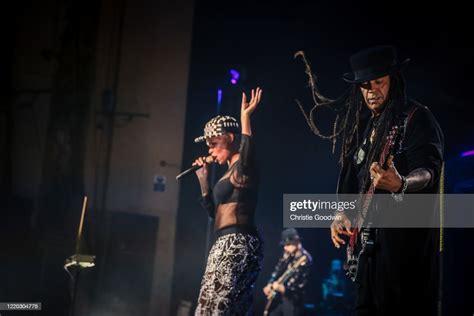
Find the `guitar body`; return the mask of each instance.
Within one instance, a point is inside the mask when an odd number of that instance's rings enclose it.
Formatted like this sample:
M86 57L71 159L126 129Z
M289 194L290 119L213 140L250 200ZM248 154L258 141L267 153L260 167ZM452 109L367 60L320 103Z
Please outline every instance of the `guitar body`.
M367 262L369 257L373 255L374 249L376 230L373 228L363 228L360 235L360 239L354 251L354 254L347 260L347 264L348 268L346 274L353 282L358 282L358 272L359 266L364 266Z

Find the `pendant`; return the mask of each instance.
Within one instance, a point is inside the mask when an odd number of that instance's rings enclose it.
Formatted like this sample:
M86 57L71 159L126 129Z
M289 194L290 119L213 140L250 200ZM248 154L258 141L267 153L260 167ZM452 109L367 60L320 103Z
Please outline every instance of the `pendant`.
M373 144L375 138L376 132L375 126L372 130L370 137L370 143Z
M364 160L365 156L365 152L362 147L360 148L359 149L359 150L357 154L357 158L356 162L358 165L362 163Z

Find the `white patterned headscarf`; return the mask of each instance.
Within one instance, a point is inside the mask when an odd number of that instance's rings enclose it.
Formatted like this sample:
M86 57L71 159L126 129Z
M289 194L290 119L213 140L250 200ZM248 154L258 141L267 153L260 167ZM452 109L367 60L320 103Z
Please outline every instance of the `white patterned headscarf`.
M204 141L208 138L215 137L223 135L227 133L240 133L240 127L238 121L234 118L230 116L222 116L220 115L213 118L208 122L206 124L204 128L204 135L199 137L195 138L195 143Z

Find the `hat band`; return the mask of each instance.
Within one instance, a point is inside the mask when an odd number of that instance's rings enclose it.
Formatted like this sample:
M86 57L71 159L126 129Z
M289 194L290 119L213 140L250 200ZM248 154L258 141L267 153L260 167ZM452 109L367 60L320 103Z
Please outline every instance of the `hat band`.
M291 244L296 243L301 241L300 237L298 236L294 236L292 237L288 237L280 241L282 242L279 242L283 245L287 244Z
M358 70L354 72L354 76L355 80L357 80L361 78L364 78L372 76L375 74L388 73L391 71L392 67L396 66L396 64L391 64L393 65L375 68L367 68L360 70Z

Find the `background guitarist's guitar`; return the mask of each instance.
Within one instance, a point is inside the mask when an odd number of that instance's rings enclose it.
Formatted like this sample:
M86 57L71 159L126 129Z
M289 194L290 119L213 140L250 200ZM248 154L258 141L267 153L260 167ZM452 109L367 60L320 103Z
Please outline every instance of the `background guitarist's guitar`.
M304 266L308 261L308 257L304 255L302 255L292 263L290 264L284 273L280 276L276 282L281 283L279 284L284 284L295 274L297 270L300 266ZM265 307L264 314L265 316L269 314L268 313L270 309L275 298L277 297L278 293L276 290L272 289L268 296L267 297L267 303Z

